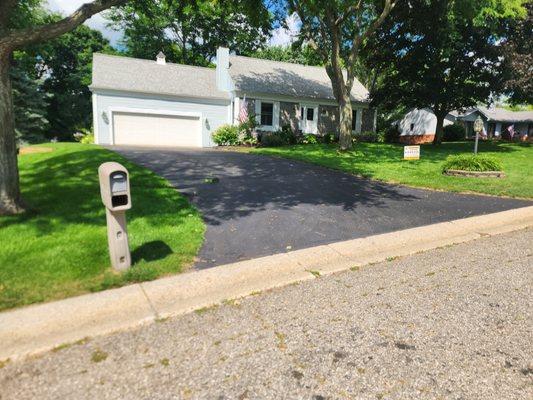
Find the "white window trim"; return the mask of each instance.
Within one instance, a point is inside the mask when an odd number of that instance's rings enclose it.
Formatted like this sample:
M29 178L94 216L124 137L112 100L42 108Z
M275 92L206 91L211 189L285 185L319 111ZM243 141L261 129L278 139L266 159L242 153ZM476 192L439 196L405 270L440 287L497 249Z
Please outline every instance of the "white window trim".
M352 130L352 133L356 134L360 134L361 133L362 123L362 116L363 108L358 108L360 107L355 108L354 106L353 111L356 111L356 117L355 126L355 130Z
M255 99L255 113L256 117L257 129L264 131L269 131L274 132L279 130L280 105L280 102L266 99ZM261 125L261 104L264 103L273 103L273 125Z
M204 131L205 121L202 113L194 112L186 112L169 110L151 109L136 108L124 107L108 107L107 112L109 120L110 144L115 146L114 123L114 113L121 113L144 114L160 115L173 116L196 117L200 118L200 146L205 148L206 144L204 141Z

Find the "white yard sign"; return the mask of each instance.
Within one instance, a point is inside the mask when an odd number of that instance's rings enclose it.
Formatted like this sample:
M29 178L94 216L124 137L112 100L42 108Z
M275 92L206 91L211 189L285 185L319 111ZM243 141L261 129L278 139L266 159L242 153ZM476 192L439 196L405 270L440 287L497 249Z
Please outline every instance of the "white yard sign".
M418 145L416 146L404 146L404 160L419 160L420 158L420 146Z

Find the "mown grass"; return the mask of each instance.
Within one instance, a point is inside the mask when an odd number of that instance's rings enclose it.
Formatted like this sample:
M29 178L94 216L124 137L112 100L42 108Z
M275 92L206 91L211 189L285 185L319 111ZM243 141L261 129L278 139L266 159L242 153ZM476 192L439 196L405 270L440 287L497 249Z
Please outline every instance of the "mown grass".
M488 155L501 162L507 178L479 178L448 176L442 174L442 167L448 155L473 153L473 142L455 142L434 146L430 144L421 146L421 159L416 161L403 161L403 146L394 144L372 143L356 143L352 151L339 153L336 145L299 145L274 148L258 148L251 151L257 153L294 159L312 163L348 172L357 175L381 181L419 187L458 192L475 192L493 195L526 198L533 198L533 147L527 143L499 143L481 142L479 148L480 154Z
M50 152L19 155L22 194L29 211L21 215L0 217L0 310L33 303L47 301L123 285L132 282L153 279L162 275L181 272L192 263L203 240L205 226L197 210L164 180L146 169L129 162L117 154L94 145L59 143L43 145L54 150ZM98 166L104 161L117 161L129 168L132 197L132 209L127 212L128 227L133 266L128 272L120 274L112 271L108 255L105 213L100 197L97 173Z

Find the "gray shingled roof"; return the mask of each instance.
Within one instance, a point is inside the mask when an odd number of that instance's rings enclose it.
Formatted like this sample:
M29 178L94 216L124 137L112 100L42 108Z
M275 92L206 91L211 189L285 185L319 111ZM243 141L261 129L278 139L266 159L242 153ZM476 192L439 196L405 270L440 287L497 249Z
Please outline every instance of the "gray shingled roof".
M533 111L511 111L506 109L500 108L495 108L477 107L478 110L486 116L489 120L503 122L533 122Z
M335 100L330 79L326 72L324 67L318 67L239 56L230 56L230 75L235 85L235 90L247 93L256 93L289 96L299 98ZM353 101L367 101L368 90L356 79L351 93Z
M156 61L139 59L95 53L93 57L93 68L91 89L106 89L180 96L219 99L229 99L229 93L219 91L216 86L215 69L168 63L160 66Z

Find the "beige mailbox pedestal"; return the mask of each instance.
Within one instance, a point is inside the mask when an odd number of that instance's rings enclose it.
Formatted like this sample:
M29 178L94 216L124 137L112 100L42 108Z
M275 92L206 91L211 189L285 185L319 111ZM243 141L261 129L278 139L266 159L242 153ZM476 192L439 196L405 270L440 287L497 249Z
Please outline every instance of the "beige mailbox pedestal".
M114 269L121 271L127 270L131 265L131 259L127 231L125 211L131 208L131 200L128 170L120 164L115 162L107 162L100 165L98 170L99 174L100 188L102 201L106 208L106 214L109 250L112 265Z

